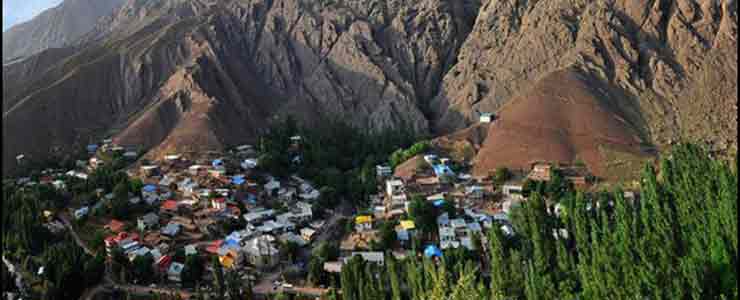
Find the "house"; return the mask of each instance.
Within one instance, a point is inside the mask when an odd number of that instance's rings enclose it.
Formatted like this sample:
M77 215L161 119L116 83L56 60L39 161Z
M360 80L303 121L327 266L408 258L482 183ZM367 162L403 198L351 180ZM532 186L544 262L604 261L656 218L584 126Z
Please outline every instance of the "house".
M123 157L127 159L136 159L136 158L138 155L139 154L135 151L128 151L124 153L123 152Z
M473 241L471 237L467 236L463 237L461 237L459 242L461 246L462 246L468 249L469 250L475 250L475 246L473 245Z
M537 181L549 181L551 177L551 173L552 167L550 164L540 163L535 163L533 166L531 171L528 176L529 179Z
M275 195L278 190L279 190L281 186L280 182L274 179L271 179L269 182L264 185L264 188L267 193L271 195Z
M52 186L56 189L59 190L66 190L66 184L64 181L60 180L56 180L52 182Z
M90 153L95 153L99 147L97 144L88 144L86 148L89 154Z
M271 217L274 215L274 210L270 209L271 210L258 209L244 215L243 217L247 222L251 224L256 223Z
M151 205L156 202L159 201L159 195L157 192L157 188L156 186L152 184L148 184L148 185L143 186L141 190L142 196L146 202L150 204Z
M390 200L387 205L387 210L390 211L391 215L395 215L397 210L401 214L408 210L409 203L410 203L406 195L407 194L399 194L390 196Z
M139 205L137 204L141 203L141 198L139 197L132 197L129 199L129 203L133 205Z
M74 212L75 219L79 220L80 219L84 218L89 212L89 208L88 206L84 206Z
M384 253L382 252L371 252L367 251L369 252L354 252L349 256L344 258L344 263L347 264L352 258L356 256L360 256L361 258L367 262L369 262L377 264L380 266L384 266Z
M505 235L508 236L512 236L514 235L514 231L512 226L508 224L503 224L505 225L500 226L500 228Z
M457 240L456 234L454 229L450 227L439 227L439 235L440 245L442 249L446 249L451 247L455 248L459 247L459 243Z
M96 157L93 157L89 159L90 170L94 170L98 168L101 167L106 163L103 160Z
M391 180L387 180L386 183L386 192L389 197L400 194L404 193L405 188L404 185L403 181L399 179L393 179Z
M175 179L167 175L166 175L162 177L163 178L159 181L158 185L164 187L168 187L173 183L175 182Z
M83 180L87 180L88 179L88 175L85 173L77 171L72 170L64 174L70 177L75 177Z
M206 170L207 168L206 166L200 165L193 165L188 168L188 172L192 175L197 175L202 171Z
M482 232L482 228L480 224L477 222L471 222L467 224L467 229L470 234L476 233L480 234Z
M260 226L256 228L259 231L266 234L273 233L279 233L284 231L285 230L290 230L289 227L293 227L294 229L295 224L288 222L284 223L280 222L277 222L273 220L270 220L265 222Z
M163 202L160 208L160 212L174 213L175 212L178 210L178 202L174 200L168 200L164 202Z
M450 223L449 214L445 212L446 213L441 214L437 217L437 221L438 227L442 228L443 227L449 227L450 225Z
M256 168L259 164L257 159L246 159L239 165L245 170L251 170Z
M153 228L159 225L159 216L156 214L151 212L137 219L137 228L141 231L145 231L145 230Z
M279 200L286 202L290 202L293 201L297 193L297 189L290 187L288 188L281 188L278 192L278 196Z
M355 227L356 231L361 232L372 230L372 223L373 221L372 216L363 215L355 218Z
M469 186L465 188L465 194L467 198L474 199L481 199L484 197L485 193L485 189L483 187L476 185L472 185L474 186Z
M159 173L159 167L155 165L145 165L140 167L141 172L146 176L157 176Z
M493 113L485 112L481 112L479 116L479 122L482 123L491 123L494 119L494 115Z
M197 245L191 244L184 247L185 254L186 256L193 255L197 255L198 253L196 246Z
M108 224L104 226L104 228L110 230L110 231L115 233L122 232L125 226L126 225L122 222L114 219L112 219Z
M189 196L193 195L199 186L197 182L188 177L178 183L178 188L186 197Z
M392 175L393 173L393 171L391 167L389 166L381 165L377 165L376 168L376 173L377 177L388 177Z
M223 267L227 269L231 269L235 267L236 263L236 261L232 255L231 256L231 252L229 252L224 255L219 255L219 259L218 257L219 262Z
M216 169L220 169L225 167L223 159L216 159L212 161L212 167Z
M151 249L150 249L147 247L143 246L141 247L130 253L129 253L128 257L130 262L132 262L139 256L145 256L149 254L150 254Z
M218 168L220 169L212 169L208 170L209 175L210 175L215 178L220 178L226 175L226 170L222 168Z
M224 210L226 207L226 199L224 198L214 198L212 199L211 200L211 205L213 209L218 210Z
M231 184L235 186L240 186L246 183L247 181L244 175L233 175L231 179Z
M302 228L300 231L301 236L306 242L310 242L313 238L316 232L316 230L309 228Z
M275 239L270 236L260 236L247 241L245 247L243 248L247 256L249 263L260 268L271 268L277 265L280 260L278 249L273 246L272 241Z
M181 229L181 225L177 223L171 222L161 229L161 234L166 236L173 237L177 236L179 233Z
M344 264L343 262L339 261L333 261L331 262L325 262L323 266L324 271L328 272L329 273L341 273L342 268Z
M182 280L181 276L183 271L185 267L183 263L174 262L170 264L170 265L167 272L167 278L171 281L180 283Z
M291 242L295 243L301 247L305 246L308 242L305 240L300 236L294 233L290 232L285 232L278 237L278 240L284 243Z
M415 224L413 221L409 220L402 220L397 228L395 229L398 240L404 243L409 242L415 230Z
M455 178L455 174L449 166L445 164L437 164L432 166L434 172L437 177L441 179L448 177Z
M164 159L168 161L174 161L182 159L180 154L170 154L165 156Z
M521 207L522 199L524 198L509 198L502 203L502 209L506 214L510 214L512 209L519 207Z
M510 198L523 198L523 186L520 184L506 184L502 186L502 191L504 196Z

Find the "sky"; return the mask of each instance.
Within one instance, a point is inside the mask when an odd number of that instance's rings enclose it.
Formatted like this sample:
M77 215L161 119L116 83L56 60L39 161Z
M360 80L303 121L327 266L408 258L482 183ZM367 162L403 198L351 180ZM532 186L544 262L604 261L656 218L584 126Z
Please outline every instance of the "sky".
M29 20L46 9L56 6L64 0L2 0L2 17L3 21L2 30L5 31L13 25Z

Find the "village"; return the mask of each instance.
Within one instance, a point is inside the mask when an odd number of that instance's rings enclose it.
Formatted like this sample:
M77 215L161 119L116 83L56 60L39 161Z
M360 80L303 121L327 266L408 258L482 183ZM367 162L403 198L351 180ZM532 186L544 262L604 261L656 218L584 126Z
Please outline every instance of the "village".
M258 151L251 145L238 146L226 153L167 154L160 161L138 160L137 150L115 145L111 139L86 146L90 159L77 162L77 169L43 176L39 183L48 184L59 190L68 189L65 180L87 181L89 175L115 157L131 162L126 171L129 180L140 183L137 189L128 193L127 205L133 207L124 218L115 218L105 210L117 196L113 190L96 189L96 199L57 213L46 211L48 229L57 232L63 230L68 216L74 220L79 235L86 235L79 240L96 243L101 231L110 273L117 259L126 258L131 264L139 258L146 256L155 275L149 288L164 288L192 292L194 285L211 292L215 267L238 275L239 280L260 296L284 292L317 297L329 292L325 285L315 286L305 279L311 265L320 264L321 272L338 275L345 263L357 255L367 262L383 265L388 255L401 260L409 256L422 256L436 260L449 250L485 251L486 232L497 227L507 236L517 235L511 221L511 211L527 199L524 192L526 181L549 182L554 165L533 162L531 171L523 174L506 174L505 178L474 177L462 170L454 171L452 166L459 163L431 151L417 156L422 159L412 174L398 174L390 165L376 165L375 176L378 193L369 197L366 207L316 207L322 193L311 182L296 175L281 179L261 170ZM583 172L565 172L565 180L577 188L585 188L590 184ZM328 243L335 243L340 252L316 262L315 251ZM301 135L290 138L294 148L300 149ZM119 278L129 284L141 284L138 278ZM18 183L25 185L37 184L23 177ZM300 163L300 151L296 151L293 163ZM552 233L567 236L567 230Z

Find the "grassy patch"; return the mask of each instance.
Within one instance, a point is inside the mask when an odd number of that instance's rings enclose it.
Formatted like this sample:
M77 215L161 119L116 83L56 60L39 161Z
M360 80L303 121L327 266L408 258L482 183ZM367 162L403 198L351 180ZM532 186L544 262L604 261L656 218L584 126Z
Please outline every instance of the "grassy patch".
M637 181L640 177L640 173L644 166L653 159L649 156L636 154L600 146L599 150L602 156L605 160L606 173L609 177L605 179L610 181L619 180L619 182L611 182L614 183L619 183L625 187L630 187L637 183Z

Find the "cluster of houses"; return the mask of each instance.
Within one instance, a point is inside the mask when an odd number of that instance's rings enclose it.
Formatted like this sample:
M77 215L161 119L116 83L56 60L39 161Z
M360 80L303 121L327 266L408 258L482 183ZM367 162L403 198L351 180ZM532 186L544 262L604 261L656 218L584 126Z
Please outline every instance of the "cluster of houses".
M462 213L452 219L448 213L437 215L438 235L437 240L423 241L428 245L424 253L428 256L441 256L441 250L464 247L475 251L474 235L478 235L484 240L483 230L498 226L508 234L515 234L505 212L488 212L480 208L480 204L491 198L494 186L483 178L476 179L468 174L456 174L452 169L450 159L430 154L423 156L425 163L429 165L428 172L421 172L409 178L395 177L390 167L382 165L376 166L376 174L381 185L381 193L372 198L372 214L356 216L354 220L354 232L344 238L340 246L342 257L339 261L327 262L323 265L326 272L340 272L344 263L356 256L361 256L364 260L382 265L384 261L384 251L369 251L370 241L378 238L378 223L396 220L398 225L394 228L399 248L391 250L395 258L404 258L413 246L412 240L417 236L417 223L406 218L409 212L412 195L424 195L427 202L438 208L449 203Z
M247 267L271 269L281 263L280 243L294 243L301 248L310 245L326 222L314 219L313 204L322 194L308 181L294 175L283 181L258 171L259 162L252 147L246 145L238 147L228 155L207 153L197 160L191 160L180 154L165 155L159 162L151 162L131 168L127 171L130 177L139 178L144 184L139 195L131 195L130 204L146 207L146 212L127 221L111 219L104 227L111 234L104 239L106 250L110 255L117 248L131 261L140 256L151 255L154 260L155 269L175 284L181 281L181 275L185 267L184 261L175 261L175 252L184 250L187 255L216 256L224 268L235 269ZM68 174L86 180L88 173L105 164L104 160L96 157L101 150L130 152L107 142L101 147L90 145L88 149L92 157L86 164ZM82 219L92 211L94 207L83 206L73 212L76 219ZM111 193L100 198L114 198ZM223 224L237 224L236 227Z
M225 269L238 269L250 266L265 270L271 269L281 263L280 243L292 243L304 248L312 243L326 222L314 217L313 204L322 195L310 182L296 176L281 180L258 171L259 161L253 147L244 144L227 155L211 152L193 160L179 154L165 155L161 161L137 166L128 170L129 176L139 178L144 184L139 195L130 196L130 205L145 206L147 211L127 221L109 220L104 228L111 233L104 239L107 254L118 248L131 262L139 256L152 255L155 269L174 283L179 283L185 266L183 261L176 261L175 253L182 250L186 255L215 256ZM497 228L510 237L516 233L509 219L511 210L525 201L521 179L496 186L487 178L476 178L463 172L456 173L449 158L429 154L422 157L428 166L408 177L397 177L390 166L380 165L375 168L381 192L372 197L371 211L354 217L354 231L341 241L341 260L325 263L324 270L337 273L348 260L358 256L367 261L384 265L384 252L371 250L370 244L378 239L378 223L397 220L395 230L398 247L391 252L398 258L404 258L412 248L417 234L417 224L408 218L412 195L420 195L434 207L454 206L456 213L442 212L436 216L437 232L432 240L421 241L426 245L423 254L429 257L440 257L443 250L461 248L476 250L476 237L485 242L484 230ZM77 169L58 174L87 180L88 173L105 164L99 153L120 153L126 158L136 159L137 151L114 145L111 140L104 140L101 146L94 144L87 147L93 158L80 162ZM552 168L549 164L535 164L526 178L549 182ZM49 174L40 180L59 189L66 189L66 183ZM97 207L84 206L74 211L74 218L82 219ZM566 173L566 179L577 185L585 184L585 177L574 173ZM99 199L112 199L114 194L98 189ZM494 115L481 115L481 122L490 122ZM31 185L36 183L22 177L20 184ZM556 237L568 236L561 230L553 233ZM293 137L292 142L299 145L301 137ZM50 223L51 228L63 226Z
M412 245L411 240L416 234L416 224L412 221L403 218L408 215L412 195L423 195L427 201L435 207L452 204L457 213L454 217L442 209L437 217L437 234L433 240L423 241L426 245L423 254L429 257L440 257L445 249L465 248L469 250L476 250L476 236L485 244L486 236L483 232L495 228L500 229L504 235L515 236L515 230L510 220L511 211L525 200L523 184L526 179L541 181L550 181L553 168L550 164L542 163L533 164L531 171L526 176L496 187L489 178L477 178L465 173L456 174L452 169L450 159L430 154L423 156L424 162L429 165L426 172L422 170L408 177L396 177L389 166L380 165L376 167L377 176L382 184L382 193L372 197L373 215L359 215L354 219L355 231L343 240L340 248L344 257L338 261L325 263L324 269L329 272L339 272L346 261L356 256L360 256L365 260L382 265L384 257L383 252L368 251L370 240L378 238L374 223L397 219L396 236L401 251L391 251L398 258L405 257ZM557 169L578 189L587 185L587 181L581 170L566 167ZM563 229L553 230L554 238L567 237L567 231ZM490 122L494 115L487 114L482 116L481 122ZM551 213L559 214L562 207L555 207Z

